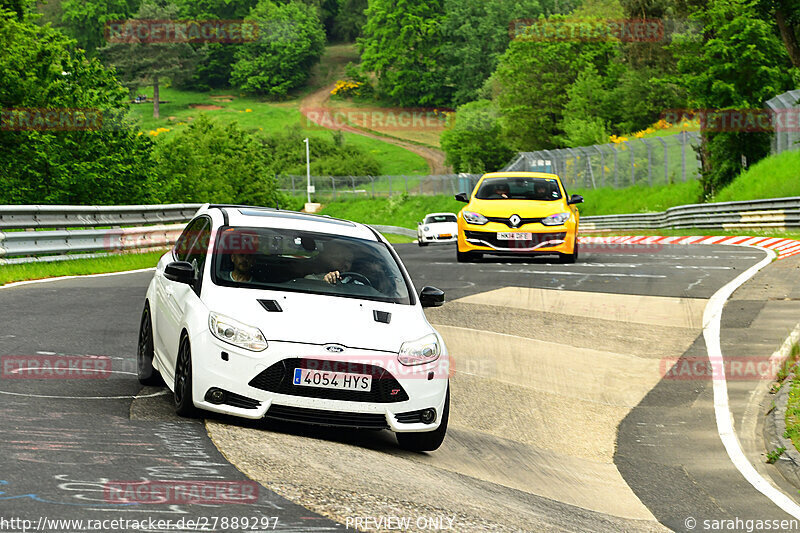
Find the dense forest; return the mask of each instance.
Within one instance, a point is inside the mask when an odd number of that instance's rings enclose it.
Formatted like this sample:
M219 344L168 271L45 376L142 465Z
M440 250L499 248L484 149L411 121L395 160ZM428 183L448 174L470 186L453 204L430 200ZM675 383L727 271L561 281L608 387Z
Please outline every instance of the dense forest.
M270 101L282 101L302 90L329 43L356 42L361 59L347 67L348 80L367 88L359 98L386 107L453 109L440 143L455 171L480 172L501 167L518 151L603 143L611 137L646 130L671 109L759 109L768 98L798 86L800 79L800 0L93 0L0 0L0 40L5 52L0 58L0 106L4 115L0 135L0 203L140 203L198 201L241 201L270 204L280 200L274 177L303 162L301 127L278 131L252 131L234 124L221 125L202 116L181 132L163 141L144 134L126 115L132 98L141 87L153 87L156 101L161 85L199 92L227 88ZM753 163L769 154L770 132L704 131L700 148L705 193L709 195L735 178L747 162ZM188 40L143 38L134 31L117 38L112 30L122 24L154 20L189 21L239 21L237 28L258 28L255 38ZM333 136L316 148L329 173L370 174L378 167L369 154ZM20 127L44 119L30 115L45 109L93 110L105 117L100 128ZM642 34L629 31L636 20L650 21L658 31Z

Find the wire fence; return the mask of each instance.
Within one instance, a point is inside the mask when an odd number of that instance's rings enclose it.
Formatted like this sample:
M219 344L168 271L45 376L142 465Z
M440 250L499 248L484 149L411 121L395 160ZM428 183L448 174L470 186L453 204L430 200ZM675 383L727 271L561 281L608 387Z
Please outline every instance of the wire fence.
M480 174L447 174L443 175L392 175L370 176L311 176L312 200L375 197L388 197L399 194L418 195L449 195L461 192L470 192L480 177ZM292 196L307 197L307 177L303 175L277 175L278 189Z
M777 128L772 140L772 153L777 154L789 150L795 150L800 149L800 131L797 127L789 128ZM793 90L781 94L767 101L765 106L775 115L786 114L788 110L798 110L800 101L800 90Z
M567 189L594 189L602 187L622 188L637 185L654 186L694 180L700 178L700 162L696 149L701 138L697 132L682 132L676 135L635 139L615 143L521 153L502 170L517 171L537 171L552 172L559 175Z

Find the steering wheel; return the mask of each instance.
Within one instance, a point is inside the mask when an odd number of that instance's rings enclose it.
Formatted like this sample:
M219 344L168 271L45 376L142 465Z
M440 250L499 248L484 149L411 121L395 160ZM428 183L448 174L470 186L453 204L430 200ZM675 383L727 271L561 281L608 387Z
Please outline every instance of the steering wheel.
M361 273L349 271L344 271L339 274L340 275L341 283L350 283L353 281L358 281L367 286L372 286L372 285L369 279ZM346 277L351 279L348 281L344 281Z

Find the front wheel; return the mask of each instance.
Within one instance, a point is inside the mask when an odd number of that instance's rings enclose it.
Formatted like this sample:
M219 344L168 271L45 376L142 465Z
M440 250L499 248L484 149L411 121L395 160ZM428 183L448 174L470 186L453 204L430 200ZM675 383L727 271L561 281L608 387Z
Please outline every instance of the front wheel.
M400 447L405 450L419 452L436 450L441 446L446 434L449 417L450 392L448 386L444 407L440 424L437 429L429 432L396 433L397 440Z
M576 241L574 246L573 253L569 254L560 254L560 262L563 263L572 264L577 262L579 254L579 245L577 241Z
M176 366L175 373L174 396L176 413L182 417L197 417L198 411L193 402L192 387L192 371L191 350L188 337L183 337L181 341Z
M149 305L146 304L141 317L139 336L137 352L137 376L140 384L147 386L159 386L164 384L163 380L158 370L153 367L154 350L152 322L150 312Z
M418 245L421 247L427 246L428 244L428 243L423 241L421 237L420 239L418 236Z

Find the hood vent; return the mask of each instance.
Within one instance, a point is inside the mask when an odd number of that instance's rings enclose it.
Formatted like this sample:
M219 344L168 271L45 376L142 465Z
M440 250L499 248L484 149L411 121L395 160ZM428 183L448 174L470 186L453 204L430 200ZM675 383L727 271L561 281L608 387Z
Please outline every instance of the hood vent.
M276 300L257 300L268 312L282 312L282 308Z
M383 311L373 310L374 321L389 324L391 320L391 313Z

